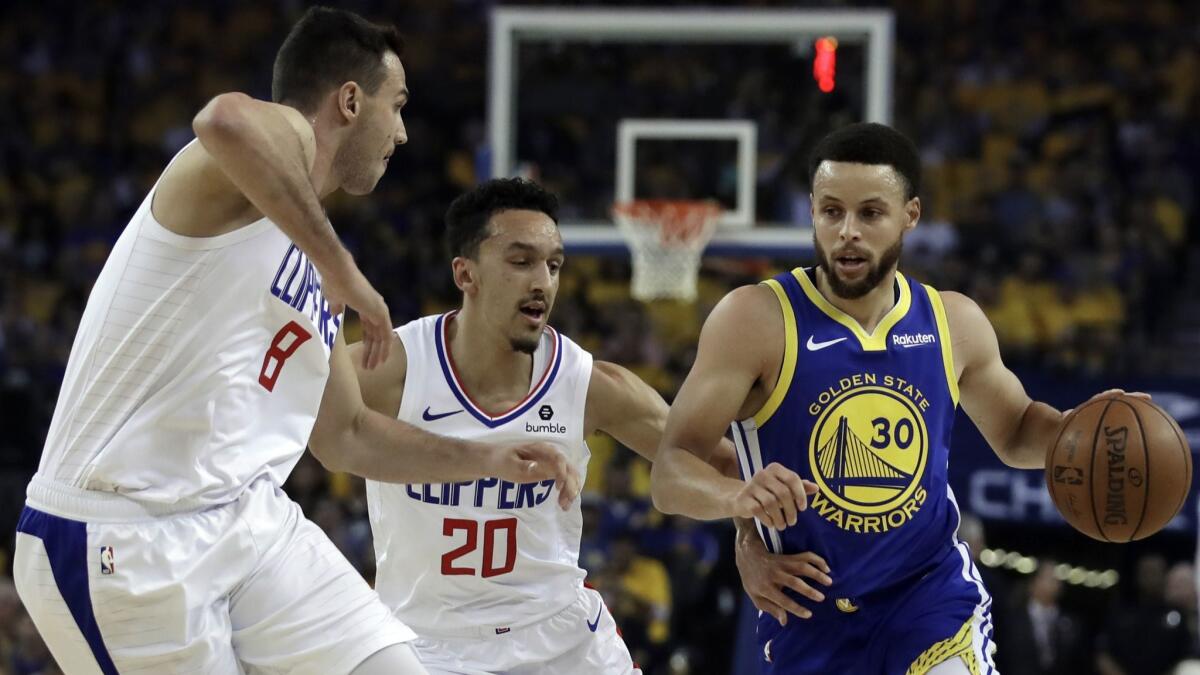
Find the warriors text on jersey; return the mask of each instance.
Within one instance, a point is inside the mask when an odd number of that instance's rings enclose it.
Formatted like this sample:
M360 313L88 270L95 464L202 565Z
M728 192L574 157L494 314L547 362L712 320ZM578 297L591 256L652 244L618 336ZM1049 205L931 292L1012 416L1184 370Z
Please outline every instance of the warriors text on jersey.
M391 484L366 482L378 564L377 589L386 604L421 635L457 634L470 629L504 631L541 621L576 601L585 573L577 566L583 515L578 505L563 512L553 494L553 481L522 484L488 478L466 482L442 484ZM532 385L526 398L509 411L492 415L476 406L460 383L448 346L447 329L455 314L418 319L397 330L406 351L408 365L399 419L438 434L496 443L541 441L553 444L585 475L590 453L584 441L584 415L592 365L591 355L549 327L545 331L534 354Z
M156 190L152 189L118 240L91 293L76 336L38 472L30 487L31 500L56 486L118 494L162 512L187 510L231 502L257 477L269 474L280 486L306 447L328 375L330 351L341 322L323 298L320 276L304 254L274 224L265 218L232 232L211 238L184 237L168 230L153 218L151 207Z

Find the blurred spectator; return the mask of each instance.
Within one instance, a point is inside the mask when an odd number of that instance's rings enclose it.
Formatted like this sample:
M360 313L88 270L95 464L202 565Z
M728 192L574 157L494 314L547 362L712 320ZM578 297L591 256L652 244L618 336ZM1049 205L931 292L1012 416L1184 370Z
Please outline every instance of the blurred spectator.
M609 563L595 579L596 588L602 593L636 661L651 667L664 661L668 653L672 604L670 578L664 565L657 560L640 554L637 549L637 539L630 533L622 533L613 539Z
M1007 629L1000 647L1005 651L1005 673L1012 675L1046 675L1084 672L1088 666L1089 647L1083 627L1077 618L1066 612L1060 605L1062 584L1055 574L1055 561L1043 559L1039 563L1020 600L1014 603L1008 616Z
M13 663L13 659L18 642L17 630L20 619L25 613L12 580L6 577L0 576L0 673L6 673L9 665Z
M1136 596L1133 603L1119 606L1109 613L1109 622L1105 632L1098 638L1096 668L1102 675L1160 675L1168 672L1189 654L1190 638L1181 611L1168 606L1165 598L1167 566L1165 559L1158 555L1147 555L1136 561Z
M1170 610L1178 612L1188 635L1188 658L1200 659L1200 627L1198 623L1195 567L1189 562L1179 562L1171 566L1166 578L1164 593L1165 603Z

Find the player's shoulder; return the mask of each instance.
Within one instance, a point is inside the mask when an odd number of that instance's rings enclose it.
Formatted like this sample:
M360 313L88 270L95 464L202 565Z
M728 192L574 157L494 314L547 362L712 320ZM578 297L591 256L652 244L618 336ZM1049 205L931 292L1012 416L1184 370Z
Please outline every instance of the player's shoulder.
M766 283L757 283L738 287L726 294L713 310L713 314L728 320L745 320L768 319L780 317L779 302L777 295Z
M704 331L710 335L717 334L725 335L732 339L751 341L767 336L783 325L783 315L779 297L767 284L759 283L736 288L725 295L716 305L705 322Z
M952 334L955 330L956 325L960 330L966 330L970 331L978 329L986 325L990 327L986 315L977 303L967 295L954 291L935 291L941 298Z

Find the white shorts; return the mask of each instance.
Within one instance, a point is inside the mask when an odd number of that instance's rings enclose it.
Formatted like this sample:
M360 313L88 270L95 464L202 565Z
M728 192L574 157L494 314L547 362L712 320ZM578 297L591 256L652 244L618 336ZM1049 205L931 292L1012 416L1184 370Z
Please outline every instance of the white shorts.
M418 637L413 645L430 675L553 675L638 675L642 672L634 662L600 594L592 589L580 588L578 600L550 618L499 635L483 633L450 637Z
M13 567L18 593L64 673L257 673L346 674L378 650L413 639L416 635L395 618L319 527L305 519L300 509L267 477L254 482L236 502L197 512L146 516L145 507L115 496L77 490L35 478L19 523Z

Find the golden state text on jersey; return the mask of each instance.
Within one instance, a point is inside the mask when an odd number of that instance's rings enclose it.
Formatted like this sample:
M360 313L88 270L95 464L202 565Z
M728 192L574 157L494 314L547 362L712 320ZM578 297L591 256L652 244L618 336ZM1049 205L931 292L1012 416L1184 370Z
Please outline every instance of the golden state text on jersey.
M765 282L775 293L784 316L786 347L778 384L765 405L753 418L733 423L733 434L744 478L777 461L819 486L796 525L779 532L758 524L760 534L770 551L789 553L811 550L825 558L833 571L834 585L827 594L842 612L853 612L861 595L924 573L954 547L958 516L947 482L950 437L958 396L944 309L938 292L895 274L895 304L870 335L818 292L812 270L798 269Z

